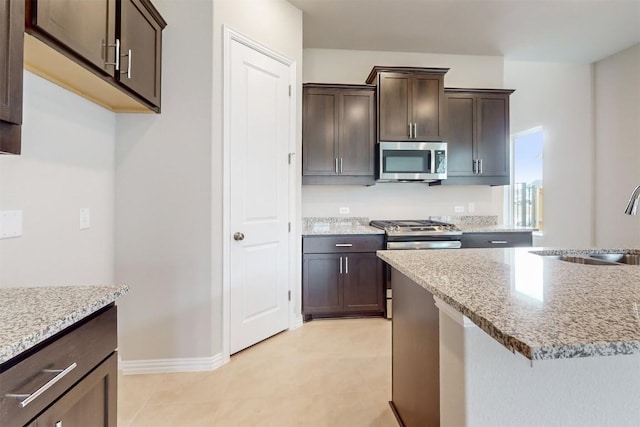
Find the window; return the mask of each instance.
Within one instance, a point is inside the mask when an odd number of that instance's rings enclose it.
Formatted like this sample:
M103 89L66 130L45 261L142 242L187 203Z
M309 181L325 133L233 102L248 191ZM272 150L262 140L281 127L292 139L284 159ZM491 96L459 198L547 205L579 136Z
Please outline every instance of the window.
M515 226L534 227L542 231L543 227L543 137L542 127L537 127L512 135L512 175L509 208L511 221Z

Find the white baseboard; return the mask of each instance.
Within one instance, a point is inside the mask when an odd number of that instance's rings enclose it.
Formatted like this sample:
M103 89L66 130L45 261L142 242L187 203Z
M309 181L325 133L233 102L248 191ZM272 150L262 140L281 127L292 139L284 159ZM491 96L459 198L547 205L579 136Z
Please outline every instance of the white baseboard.
M290 323L290 329L295 329L301 327L303 324L303 319L302 315L296 315Z
M119 368L124 375L144 374L187 372L209 371L217 369L225 363L221 352L211 357L192 358L170 359L134 360L129 361L119 360Z

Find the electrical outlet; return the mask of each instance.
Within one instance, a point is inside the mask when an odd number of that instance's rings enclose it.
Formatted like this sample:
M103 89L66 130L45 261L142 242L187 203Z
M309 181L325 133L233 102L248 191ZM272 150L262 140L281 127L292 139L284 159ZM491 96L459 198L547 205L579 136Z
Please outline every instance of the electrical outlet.
M348 207L340 207L339 209L339 213L342 214L349 214L350 212L350 208Z
M457 213L463 213L464 211L464 206L455 206L454 210L456 214Z
M475 203L471 202L468 203L468 209L467 207L468 212L472 213L475 212Z
M82 208L80 209L79 220L79 226L80 230L85 230L90 228L90 209L88 208Z

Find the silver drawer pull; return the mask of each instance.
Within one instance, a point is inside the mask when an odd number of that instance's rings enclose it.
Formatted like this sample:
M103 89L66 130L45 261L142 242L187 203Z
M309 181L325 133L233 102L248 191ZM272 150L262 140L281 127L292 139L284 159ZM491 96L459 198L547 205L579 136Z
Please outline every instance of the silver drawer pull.
M499 240L491 240L490 243L493 244L507 244L508 242L509 241Z
M19 406L23 408L36 399L50 388L59 381L70 372L77 367L77 363L75 362L63 370L54 370L46 369L42 372L49 373L54 373L58 374L34 392L30 394L7 394L6 397L10 398L14 398L20 401Z
M334 245L337 247L351 247L354 245L350 243L338 243Z

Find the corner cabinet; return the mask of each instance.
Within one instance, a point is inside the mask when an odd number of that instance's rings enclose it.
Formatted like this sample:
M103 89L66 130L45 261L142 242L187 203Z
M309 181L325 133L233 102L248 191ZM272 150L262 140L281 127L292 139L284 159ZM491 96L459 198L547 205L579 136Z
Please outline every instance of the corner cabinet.
M25 68L116 112L160 112L160 87L162 42L161 33L166 23L149 0L101 0L74 2L51 0L26 0L26 15Z
M20 154L21 148L22 102L23 82L23 56L24 8L25 4L21 1L11 0L0 0L0 44L0 103L0 153Z
M117 313L115 305L111 304L20 355L0 365L0 426L55 427L87 426L96 427L117 427Z
M490 89L466 89L446 88L445 92L448 124L445 140L448 144L448 166L447 179L442 181L441 185L462 184L508 185L510 181L509 97L513 90Z
M303 164L303 184L351 184L372 185L375 181L375 90L374 86L355 85L308 84L303 84L303 132L302 136Z
M444 74L449 70L444 68L383 67L375 66L365 82L369 84L376 84L378 91L378 141L443 141L446 123L444 107Z
M317 317L336 317L376 315L381 317L384 313L383 274L383 264L374 251L384 248L384 235L342 235L340 236L303 236L303 254L302 313L305 321Z

